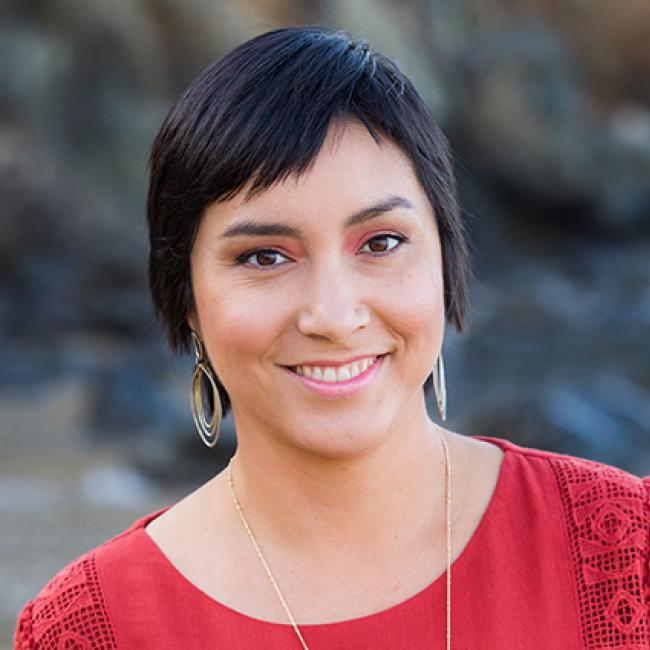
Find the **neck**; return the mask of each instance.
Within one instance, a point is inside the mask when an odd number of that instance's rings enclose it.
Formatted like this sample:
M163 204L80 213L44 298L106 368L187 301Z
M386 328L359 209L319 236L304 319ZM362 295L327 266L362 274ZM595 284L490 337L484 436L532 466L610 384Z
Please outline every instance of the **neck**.
M273 437L249 435L250 431L244 431L231 467L235 491L251 527L267 544L278 543L287 551L325 557L337 548L369 550L368 540L372 539L371 553L389 553L404 544L410 545L421 538L431 539L432 530L439 537L445 529L445 457L440 430L428 417L424 403L422 407L398 423L393 423L381 442L366 452L350 457L333 459L311 456L296 448L278 447L268 443Z

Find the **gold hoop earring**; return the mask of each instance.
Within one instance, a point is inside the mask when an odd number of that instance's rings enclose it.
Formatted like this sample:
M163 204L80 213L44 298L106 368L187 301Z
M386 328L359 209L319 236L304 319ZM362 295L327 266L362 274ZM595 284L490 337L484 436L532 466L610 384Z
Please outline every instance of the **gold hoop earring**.
M215 446L219 438L222 415L222 406L218 390L212 370L205 356L202 343L197 334L192 329L191 334L194 349L196 366L193 375L190 390L190 398L193 420L200 436L205 445L211 448ZM204 393L202 383L205 376L209 382L212 393L212 400L213 404L211 417L207 418L203 397Z
M433 386L435 394L437 407L442 421L445 421L446 417L447 397L443 356L441 351L437 359L433 369Z

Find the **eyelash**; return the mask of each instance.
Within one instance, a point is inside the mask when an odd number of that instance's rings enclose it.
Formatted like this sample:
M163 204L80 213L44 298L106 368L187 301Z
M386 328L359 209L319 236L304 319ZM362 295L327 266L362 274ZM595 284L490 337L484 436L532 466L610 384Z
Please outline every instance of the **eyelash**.
M264 270L265 269L272 269L281 266L281 264L276 264L264 266L256 265L248 263L247 260L258 253L276 253L285 257L281 252L271 248L259 248L245 252L236 258L236 263L240 265L246 265L256 269ZM369 253L374 257L382 257L390 254L397 249L404 243L408 241L407 237L393 233L380 233L370 238L364 243L362 247L377 239L385 239L389 238L397 241L397 243L386 251L379 253Z

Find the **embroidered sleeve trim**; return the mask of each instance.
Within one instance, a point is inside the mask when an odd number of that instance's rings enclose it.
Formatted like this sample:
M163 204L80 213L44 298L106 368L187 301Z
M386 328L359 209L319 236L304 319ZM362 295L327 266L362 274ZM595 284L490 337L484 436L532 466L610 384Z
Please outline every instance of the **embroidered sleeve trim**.
M581 459L558 458L549 459L560 490L568 530L575 573L577 602L579 607L582 639L585 650L646 648L648 637L648 588L647 581L649 512L648 495L640 479L617 468Z
M648 533L646 537L645 558L643 589L643 600L649 621L650 621L650 476L646 476L643 480L643 485L646 491L645 500L645 508L646 520L648 523ZM650 623L648 623L648 628L646 631L648 635L648 645L650 645Z
M19 617L15 637L15 650L59 650L63 648L78 650L114 650L118 647L99 582L95 558L92 553L83 556L63 568L43 589L34 601L27 603Z

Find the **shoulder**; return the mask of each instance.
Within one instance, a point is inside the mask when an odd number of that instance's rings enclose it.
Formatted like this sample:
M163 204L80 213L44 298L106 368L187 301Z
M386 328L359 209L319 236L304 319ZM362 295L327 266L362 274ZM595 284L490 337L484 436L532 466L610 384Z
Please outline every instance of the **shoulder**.
M66 647L88 648L99 647L108 649L117 647L97 570L96 549L93 549L66 565L47 583L36 597L27 603L19 614L16 632L16 648L35 648L44 649Z
M523 446L505 439L488 436L474 436L477 438L495 443L505 451L515 455L527 466L542 471L551 471L561 490L569 501L585 501L588 493L596 491L605 499L625 494L636 498L641 502L647 503L650 496L650 476L641 477L615 466L602 462L549 450Z
M558 488L567 519L567 524L572 534L604 544L634 545L647 550L650 527L650 476L641 477L609 464L576 456L513 445L516 451L531 462L540 462L548 467Z
M650 624L650 476L640 477L609 464L565 454L520 446L505 440L488 438L509 452L521 471L517 476L536 487L547 487L534 492L552 507L560 506L559 514L566 534L567 550L573 570L575 595L584 635L600 647L609 646L613 631L629 640L646 640L646 630ZM550 486L559 498L549 500Z
M73 647L79 650L98 648L108 650L118 647L111 613L106 596L106 578L108 566L138 559L130 554L134 548L135 534L148 521L162 511L158 511L139 519L124 531L71 561L56 573L33 599L25 604L18 616L15 634L15 650L44 650Z
M634 547L634 557L650 553L650 476L641 477L610 464L558 452L522 446L508 440L491 436L474 436L500 446L510 457L511 463L517 469L513 474L518 492L524 494L522 498L542 500L550 506L559 500L549 500L550 489L559 497L569 539L577 555L601 552L606 546L619 548Z
M480 436L483 440L490 441L502 447L516 462L517 471L514 475L519 492L525 493L526 497L560 505L568 535L573 548L576 561L584 561L588 555L601 553L612 548L634 550L629 556L636 561L648 556L650 545L650 476L641 477L609 464L567 454L522 446L504 439ZM550 489L560 498L549 500Z

